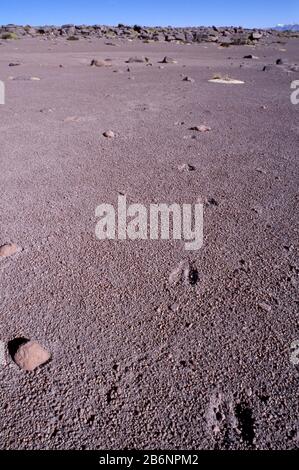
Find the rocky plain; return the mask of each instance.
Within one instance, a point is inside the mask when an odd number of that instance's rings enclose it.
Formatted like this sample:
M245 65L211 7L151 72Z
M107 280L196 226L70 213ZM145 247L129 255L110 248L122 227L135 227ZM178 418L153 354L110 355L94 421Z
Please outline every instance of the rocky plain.
M299 33L226 27L170 28L131 26L46 26L40 27L7 25L0 28L0 80L5 86L5 104L0 104L0 448L7 449L296 449L299 445L298 358L293 348L299 348L298 305L298 168L299 104L291 103L292 83L299 79ZM117 204L118 195L125 195L129 203L204 203L204 244L198 251L186 251L181 240L97 240L95 209L101 203Z

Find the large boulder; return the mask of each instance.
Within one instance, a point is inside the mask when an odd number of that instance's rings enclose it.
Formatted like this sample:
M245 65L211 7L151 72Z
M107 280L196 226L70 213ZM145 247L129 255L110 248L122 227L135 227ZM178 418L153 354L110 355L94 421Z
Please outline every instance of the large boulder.
M254 31L251 33L249 38L252 40L259 40L263 37L263 33L261 33L257 31Z

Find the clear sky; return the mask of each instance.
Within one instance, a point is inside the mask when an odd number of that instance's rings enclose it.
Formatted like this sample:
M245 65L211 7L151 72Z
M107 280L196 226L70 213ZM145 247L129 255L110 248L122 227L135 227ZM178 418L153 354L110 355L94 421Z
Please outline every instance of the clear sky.
M67 23L84 24L98 24L117 25L118 23L148 25L175 25L179 26L214 25L239 25L249 27L267 27L274 26L279 23L289 24L294 22L299 23L299 0L0 0L0 24L12 23L17 24L43 25L48 24L59 25Z

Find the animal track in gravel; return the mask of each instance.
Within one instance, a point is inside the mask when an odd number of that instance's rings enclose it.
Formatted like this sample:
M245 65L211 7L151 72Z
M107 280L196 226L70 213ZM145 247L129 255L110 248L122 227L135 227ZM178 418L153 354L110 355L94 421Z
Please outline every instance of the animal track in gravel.
M235 412L238 422L238 426L241 432L242 439L251 445L253 444L254 436L255 438L254 423L255 421L253 417L253 412L249 406L246 403L242 402L237 404L235 408Z
M197 269L194 265L187 261L181 261L177 267L170 273L169 278L169 283L174 286L179 284L183 284L192 286L196 285L199 279L199 274Z
M183 164L178 166L178 170L181 172L191 172L196 170L196 169L193 165L186 163Z
M253 411L248 404L244 401L235 404L231 395L226 396L220 392L214 392L210 398L206 414L206 419L207 429L214 442L216 449L220 443L222 447L231 448L237 440L252 447L254 442L255 432L254 428L255 422Z
M118 387L115 385L113 385L108 391L106 395L107 403L108 404L109 404L117 398L118 394Z

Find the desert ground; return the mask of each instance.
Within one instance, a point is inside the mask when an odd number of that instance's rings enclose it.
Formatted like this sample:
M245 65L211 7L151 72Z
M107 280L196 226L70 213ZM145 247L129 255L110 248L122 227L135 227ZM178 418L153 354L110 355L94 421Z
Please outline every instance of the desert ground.
M298 79L299 39L266 42L260 45L221 47L215 43L186 44L96 39L84 40L25 38L0 41L0 80L5 83L5 104L0 106L0 245L3 251L0 261L1 286L0 335L4 353L0 367L0 445L2 449L296 449L299 442L298 366L290 360L292 342L299 340L298 315L298 106L290 103L291 81ZM102 203L117 204L118 194L125 194L129 203L204 203L204 244L199 251L186 251L182 240L97 240L95 208ZM39 342L52 356L45 364L28 373L14 361L13 346L23 339ZM215 76L228 77L244 82L239 84L209 82ZM172 282L183 264L194 274ZM143 62L125 63L130 57L147 57ZM104 61L103 67L89 66L92 60ZM197 126L208 126L206 133L189 129ZM175 59L175 63L160 63L165 56ZM110 129L115 135L111 138L102 135ZM250 54L258 58L243 59Z

